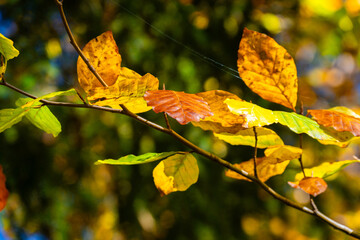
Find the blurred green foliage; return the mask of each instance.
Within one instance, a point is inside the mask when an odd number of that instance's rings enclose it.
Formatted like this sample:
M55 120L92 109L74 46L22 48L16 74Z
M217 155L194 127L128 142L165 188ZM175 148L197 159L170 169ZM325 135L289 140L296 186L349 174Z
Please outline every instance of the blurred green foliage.
M225 179L222 168L198 156L200 171L199 182L186 191L161 198L152 181L152 171L156 163L137 166L94 166L97 159L116 158L129 154L183 150L187 149L169 137L119 115L82 109L51 107L52 112L60 119L63 131L57 138L42 132L25 121L0 134L0 162L7 177L7 185L11 194L6 209L0 214L3 230L12 238L24 239L34 233L40 233L48 239L280 239L350 239L343 234L332 230L318 220L285 206L251 183ZM237 51L243 28L245 27L271 35L295 57L300 79L300 94L306 108L325 108L337 105L359 107L360 75L359 69L360 3L355 0L308 0L268 1L262 0L212 1L198 0L144 1L116 0L64 1L64 9L73 32L80 46L107 30L112 30L125 66L141 74L152 73L169 89L193 93L214 89L227 90L264 107L275 109L282 108L265 101L249 91L242 81L232 76L226 68L215 66L202 57L196 56L190 48L231 68L236 69ZM70 44L54 1L40 0L0 0L0 32L13 41L21 55L9 62L6 77L8 82L38 96L57 90L63 90L77 86L76 66L77 54ZM329 181L329 189L317 199L322 210L331 217L356 229L360 230L360 189L358 185L360 169L355 166L337 175L335 181ZM249 160L252 154L252 148L228 146L210 134L190 125L183 127L172 121L173 128L204 149L209 150L234 163ZM306 138L304 160L306 166L312 166L324 161L347 160L360 153L357 143L344 150L333 147L326 147ZM270 180L269 184L285 196L306 203L309 199L301 192L290 188L287 183L299 171L298 164L294 162L283 175ZM0 86L0 108L12 108L20 95ZM297 144L298 138L281 127L275 127L287 144ZM142 115L163 125L162 116L149 112Z

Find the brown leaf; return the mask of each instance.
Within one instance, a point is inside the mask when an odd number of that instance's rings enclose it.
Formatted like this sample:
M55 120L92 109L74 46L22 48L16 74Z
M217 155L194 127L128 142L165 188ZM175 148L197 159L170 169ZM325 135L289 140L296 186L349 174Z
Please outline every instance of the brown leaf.
M315 120L321 125L325 126L326 127L332 127L338 131L346 131L350 132L355 136L360 136L360 118L355 115L351 115L341 112L335 111L330 109L328 110L308 110L308 113L312 115Z
M296 105L298 85L296 67L293 59L285 49L274 41L275 40L264 34L249 30L245 28L243 34L239 47L238 56L238 68L240 76L248 87L263 98L270 101L277 103L294 110Z
M263 158L257 158L256 164L257 166L257 174L259 178L263 183L273 176L275 176L283 173L285 170L290 161L291 160L280 162L282 163L277 163L277 159L273 158L261 157ZM243 162L239 164L234 164L234 166L247 172L251 175L254 175L254 161L255 160L251 159L250 160ZM225 173L226 176L237 179L250 181L252 181L235 172L228 169Z
M212 113L206 101L202 98L194 94L190 94L182 92L178 92L169 90L156 90L154 91L147 91L144 96L148 106L151 106L156 113L163 112L167 113L170 116L175 119L181 124L183 125L193 121L197 122L204 118L208 116L212 116Z
M242 125L244 122L244 117L236 115L230 112L229 108L227 106L224 102L227 99L233 99L242 100L237 96L228 92L220 90L213 90L210 91L198 93L195 95L202 97L209 105L213 115L205 118L199 122L192 122L193 125L201 128L204 130L210 130L216 133L221 133L225 132L230 133L235 133L243 129Z
M306 177L298 182L288 182L289 185L294 188L298 188L301 189L307 193L312 195L315 197L320 194L322 193L327 189L327 185L325 181L321 178L317 177Z
M5 184L6 180L5 174L4 176L2 169L2 167L0 164L0 211L3 210L6 205L7 200L9 193L7 189Z

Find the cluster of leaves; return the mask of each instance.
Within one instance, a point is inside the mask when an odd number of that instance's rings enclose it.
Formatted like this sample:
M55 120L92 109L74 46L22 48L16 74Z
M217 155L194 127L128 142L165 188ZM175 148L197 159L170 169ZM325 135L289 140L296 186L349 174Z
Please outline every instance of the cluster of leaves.
M236 164L236 167L264 182L273 176L283 173L290 161L301 158L303 149L285 145L281 138L272 130L263 126L279 123L297 134L306 134L324 144L329 144L345 147L360 134L360 116L348 108L342 107L307 111L313 118L296 113L298 83L296 67L293 59L286 50L265 34L245 29L238 50L238 68L240 76L248 87L264 99L284 106L293 112L273 111L243 100L230 92L215 90L193 94L168 90L159 90L159 82L157 78L148 73L143 76L125 67L121 67L121 57L111 32L106 32L92 40L84 47L83 53L106 84L102 85L89 69L87 63L79 57L77 67L79 84L86 93L86 104L107 107L120 110L125 110L136 114L152 110L157 113L163 112L183 125L191 122L194 126L213 132L216 137L232 145L244 145L266 149L263 156ZM154 182L161 194L168 194L175 191L184 191L197 182L199 173L196 159L191 152L179 152L147 153L139 156L129 155L116 159L99 160L95 164L129 165L160 161L153 171ZM18 108L0 110L0 132L4 131L20 121L25 116L37 127L56 136L61 132L61 125L48 108L41 101L52 97L78 94L72 89L68 91L51 93L35 99L21 98L16 103ZM326 190L327 186L323 179L333 174L352 163L360 162L358 159L332 163L325 163L310 169L303 169L303 173L296 174L294 182L289 182L290 186L301 189L315 197ZM18 54L11 41L1 36L0 50L2 58L1 77L5 71L7 61ZM231 170L227 170L225 174L229 177L242 180L250 180ZM2 77L2 83L6 82ZM169 131L170 125L167 121Z

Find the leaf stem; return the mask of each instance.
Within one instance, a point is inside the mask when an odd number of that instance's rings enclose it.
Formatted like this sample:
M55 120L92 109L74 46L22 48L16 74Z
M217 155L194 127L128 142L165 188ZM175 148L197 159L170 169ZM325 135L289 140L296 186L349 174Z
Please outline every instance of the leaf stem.
M83 60L85 62L89 69L94 75L97 79L104 87L108 87L108 85L106 83L98 73L85 56L78 45L72 33L66 18L63 8L63 0L55 0L56 3L58 7L61 17L67 33L70 39L70 42L79 55Z

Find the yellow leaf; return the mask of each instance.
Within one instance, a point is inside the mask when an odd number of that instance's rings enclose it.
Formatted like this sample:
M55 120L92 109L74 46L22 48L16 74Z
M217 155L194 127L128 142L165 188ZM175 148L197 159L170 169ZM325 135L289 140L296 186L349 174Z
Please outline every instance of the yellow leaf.
M197 182L199 173L197 162L194 156L189 153L184 154L177 154L169 157L162 161L154 168L153 173L154 182L156 186L162 195L167 195L172 192L179 191L184 191L188 189L191 185Z
M251 128L252 129L247 129L241 130L233 134L229 133L214 133L215 136L220 139L230 144L235 145L246 145L255 147L255 135L253 129ZM266 148L270 146L277 145L282 145L284 144L280 137L273 131L270 129L265 128L261 127L256 127L257 136L258 140L257 145L258 148Z
M278 164L276 158L261 157L263 158L257 158L256 164L257 166L257 174L259 179L263 182L267 181L267 180L273 176L279 175L283 173L285 170L290 161L291 160L284 161ZM234 164L234 166L247 172L251 175L254 175L254 161L255 160L251 159L250 160L243 162L239 164ZM231 170L227 170L225 173L226 176L229 177L241 180L252 181L235 172Z
M288 52L273 39L264 34L249 30L245 28L243 34L239 47L238 54L238 68L240 76L248 87L263 98L270 101L277 103L294 110L296 105L297 97L298 84L296 67L293 59Z
M276 158L278 163L289 160L297 159L301 156L302 152L302 149L296 147L290 146L284 145L286 146L272 146L266 149L264 153L266 157L272 158Z
M231 133L235 133L240 130L243 129L242 125L244 122L244 118L235 114L231 113L227 105L223 102L227 99L231 99L242 100L237 96L228 92L220 90L213 90L211 91L203 92L195 94L204 99L209 105L213 116L207 117L199 122L192 122L193 125L201 128L204 130L210 130L216 133L227 132Z

